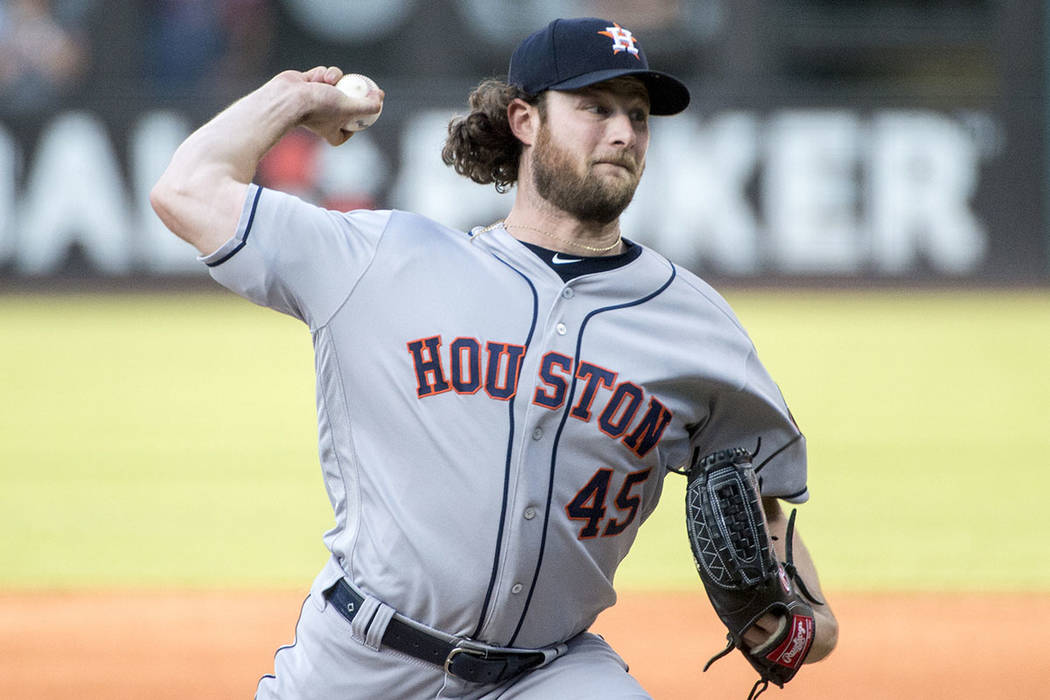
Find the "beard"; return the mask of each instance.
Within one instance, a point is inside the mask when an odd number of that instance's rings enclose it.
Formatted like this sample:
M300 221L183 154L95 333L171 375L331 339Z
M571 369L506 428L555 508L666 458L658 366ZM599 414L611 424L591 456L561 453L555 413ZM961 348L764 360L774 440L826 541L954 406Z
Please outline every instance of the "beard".
M616 220L632 200L644 168L631 154L623 153L602 158L600 162L610 162L623 165L630 171L630 177L602 177L589 172L581 176L576 170L570 154L552 142L548 128L544 124L539 131L532 156L532 179L538 193L544 200L584 222L592 222L604 225Z

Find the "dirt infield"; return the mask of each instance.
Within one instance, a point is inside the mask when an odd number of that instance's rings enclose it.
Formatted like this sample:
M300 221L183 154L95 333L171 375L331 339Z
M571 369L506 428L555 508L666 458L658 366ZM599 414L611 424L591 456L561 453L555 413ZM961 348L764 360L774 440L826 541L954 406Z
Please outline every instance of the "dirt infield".
M252 698L257 678L271 669L273 650L290 639L302 597L297 593L124 593L0 594L0 697L12 700L50 700L59 698L170 699ZM1050 621L1050 595L847 595L832 596L842 629L839 647L827 661L807 667L785 690L770 689L763 698L933 699L1044 698L1043 672L1049 648L1042 631ZM602 616L595 629L611 641L655 699L744 698L754 678L749 665L736 655L725 658L704 675L699 668L722 645L723 633L702 594L623 594L618 605Z

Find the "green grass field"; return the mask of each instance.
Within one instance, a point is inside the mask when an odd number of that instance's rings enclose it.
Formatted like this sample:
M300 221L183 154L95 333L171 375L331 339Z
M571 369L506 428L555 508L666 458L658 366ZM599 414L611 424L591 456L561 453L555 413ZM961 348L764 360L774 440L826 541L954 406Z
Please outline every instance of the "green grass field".
M0 590L129 587L172 588L304 588L326 558L319 535L332 524L316 458L311 344L300 323L225 294L200 292L162 295L0 295L0 532ZM726 294L756 341L761 356L780 384L809 442L811 502L799 508L800 528L818 563L826 588L858 590L1050 590L1050 567L1040 506L1050 491L1050 292L920 291L829 292L728 290ZM698 589L681 522L682 478L670 476L662 505L646 525L618 580L623 588Z

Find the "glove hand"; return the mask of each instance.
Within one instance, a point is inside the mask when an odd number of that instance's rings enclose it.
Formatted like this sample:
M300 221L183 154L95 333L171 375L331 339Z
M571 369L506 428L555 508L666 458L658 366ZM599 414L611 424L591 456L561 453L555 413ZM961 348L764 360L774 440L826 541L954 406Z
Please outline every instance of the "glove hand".
M786 621L785 617L766 612L749 628L741 636L744 643L751 652L763 647L778 635Z
M736 647L760 675L748 698L755 698L771 683L782 686L793 678L811 650L815 632L814 614L809 602L820 604L797 578L792 558L791 543L794 526L794 512L789 520L787 530L786 562L781 563L773 546L750 453L741 447L717 452L693 463L687 472L686 509L688 534L698 573L714 609L728 630L727 647L709 661L704 670Z

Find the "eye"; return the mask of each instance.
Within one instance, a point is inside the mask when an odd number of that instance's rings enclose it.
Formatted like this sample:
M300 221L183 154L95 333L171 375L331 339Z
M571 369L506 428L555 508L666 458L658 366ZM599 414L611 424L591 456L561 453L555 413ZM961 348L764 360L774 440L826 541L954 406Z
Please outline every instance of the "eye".
M641 123L646 123L648 120L648 111L642 109L631 110L630 115L632 120Z
M589 112L599 115L606 115L610 113L610 109L605 105L600 103L593 102L585 104L584 109Z

